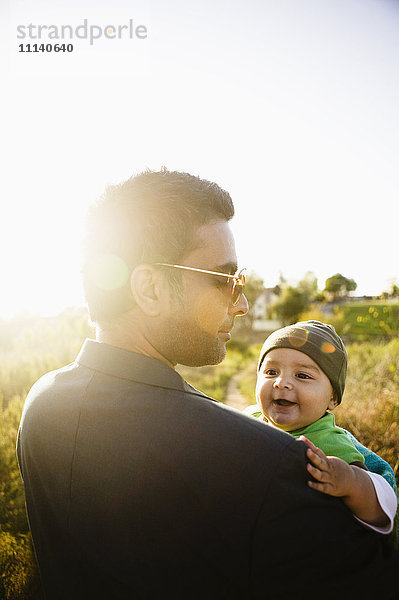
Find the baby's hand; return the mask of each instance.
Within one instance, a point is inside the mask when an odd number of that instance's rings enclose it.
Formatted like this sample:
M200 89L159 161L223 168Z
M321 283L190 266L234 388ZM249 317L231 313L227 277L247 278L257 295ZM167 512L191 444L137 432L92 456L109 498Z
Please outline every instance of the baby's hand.
M351 466L341 459L333 456L328 457L308 439L302 435L299 439L308 445L307 456L312 463L307 463L307 468L309 472L318 482L308 481L310 487L326 494L338 497L344 497L350 494L354 483L354 474Z
M327 494L341 498L352 513L362 521L377 527L386 527L389 523L389 518L381 506L373 484L367 473L356 465L349 465L344 461L336 457L327 456L309 440L305 436L299 438L307 444L307 456L313 464L307 463L307 469L317 481L309 481L308 485L312 488Z

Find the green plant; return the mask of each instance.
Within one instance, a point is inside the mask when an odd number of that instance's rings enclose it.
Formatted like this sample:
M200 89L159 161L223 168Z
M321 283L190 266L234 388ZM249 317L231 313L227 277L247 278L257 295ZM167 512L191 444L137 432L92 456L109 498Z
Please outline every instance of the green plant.
M24 401L19 395L10 400L6 409L1 410L0 419L0 597L6 600L38 600L40 596L40 585L37 567L33 551L25 509L23 486L16 459L15 446L18 426Z

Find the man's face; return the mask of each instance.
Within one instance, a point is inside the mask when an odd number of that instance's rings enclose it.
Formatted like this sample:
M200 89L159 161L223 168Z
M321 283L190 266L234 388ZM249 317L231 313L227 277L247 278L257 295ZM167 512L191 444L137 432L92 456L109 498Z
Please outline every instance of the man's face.
M181 300L171 296L161 333L162 337L158 335L158 350L170 363L191 366L200 366L220 363L226 356L226 343L230 338L230 332L233 326L234 317L244 315L248 310L248 304L244 294L236 306L232 305L227 279L203 273L182 270L183 291ZM199 247L188 254L180 265L231 274L237 271L237 260L233 235L227 222L219 221L199 227L197 231Z

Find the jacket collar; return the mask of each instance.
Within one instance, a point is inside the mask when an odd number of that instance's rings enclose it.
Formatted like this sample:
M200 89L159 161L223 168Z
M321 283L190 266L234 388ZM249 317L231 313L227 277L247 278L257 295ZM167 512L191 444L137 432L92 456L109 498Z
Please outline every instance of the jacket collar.
M90 369L115 377L141 383L148 385L190 393L209 399L206 395L199 391L189 384L173 369L157 359L148 357L144 355L90 339L86 339L79 353L75 362Z

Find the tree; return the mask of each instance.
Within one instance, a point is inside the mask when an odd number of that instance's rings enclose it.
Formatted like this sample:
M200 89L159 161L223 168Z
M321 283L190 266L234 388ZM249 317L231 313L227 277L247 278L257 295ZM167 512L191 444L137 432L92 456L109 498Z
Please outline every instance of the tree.
M390 289L388 291L386 290L381 293L380 298L386 300L390 298L395 298L399 297L399 287L396 281L397 280L392 280Z
M300 314L309 306L309 298L308 291L297 287L297 288L287 285L283 289L280 295L269 308L268 313L268 317L276 318L284 325L288 325L294 323L299 320Z
M249 306L250 310L251 308L258 297L264 289L264 283L262 279L254 273L252 272L246 276L246 284L244 289L244 293L248 301Z
M304 276L299 282L297 287L305 293L308 298L309 303L314 300L314 299L318 293L318 288L317 279L315 275L312 271L307 271Z
M324 291L329 292L335 298L342 296L350 292L356 290L357 286L356 282L352 279L346 278L342 274L338 273L326 279Z

